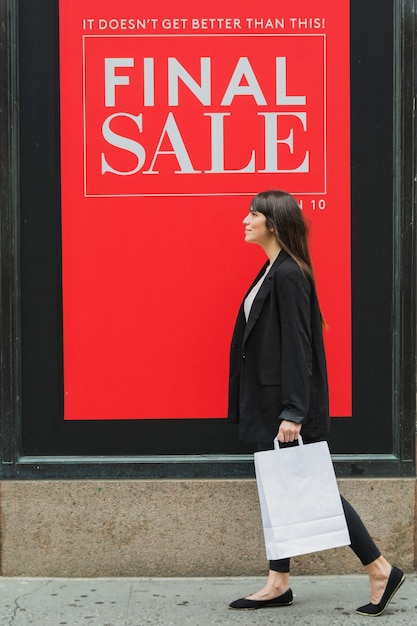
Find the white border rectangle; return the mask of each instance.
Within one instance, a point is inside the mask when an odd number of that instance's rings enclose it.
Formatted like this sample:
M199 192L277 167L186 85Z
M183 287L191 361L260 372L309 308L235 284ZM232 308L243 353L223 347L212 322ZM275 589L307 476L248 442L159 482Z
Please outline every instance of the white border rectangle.
M82 79L83 99L83 190L85 198L92 198L143 197L215 197L238 196L254 196L258 191L248 192L191 193L138 193L116 194L87 194L87 177L86 114L86 54L85 39L108 38L143 38L214 37L323 37L323 171L324 189L320 191L302 192L292 191L294 196L315 196L327 194L327 93L327 50L326 46L327 40L325 33L302 33L260 34L229 33L227 34L173 34L113 35L106 34L100 35L82 35L82 51L83 75Z

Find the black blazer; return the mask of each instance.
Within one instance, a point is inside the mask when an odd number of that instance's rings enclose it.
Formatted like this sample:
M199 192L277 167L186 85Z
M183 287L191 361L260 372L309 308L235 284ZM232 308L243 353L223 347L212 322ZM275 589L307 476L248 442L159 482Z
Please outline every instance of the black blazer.
M237 318L231 345L230 364L228 423L239 423L239 438L244 441L259 442L272 442L277 434L280 422L285 419L302 424L301 435L306 443L327 438L329 427L328 394L327 375L320 314L316 291L311 281L305 277L298 265L286 252L281 251L268 273L253 303L247 324L245 318L242 302ZM249 289L248 293L265 272L266 263Z

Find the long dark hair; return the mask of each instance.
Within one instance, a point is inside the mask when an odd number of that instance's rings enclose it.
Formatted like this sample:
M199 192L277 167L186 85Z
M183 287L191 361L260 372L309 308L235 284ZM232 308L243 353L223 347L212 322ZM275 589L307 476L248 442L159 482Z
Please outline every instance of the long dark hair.
M266 219L266 227L274 229L279 246L297 263L304 275L310 279L315 286L315 281L313 268L308 245L308 228L300 207L296 200L290 193L279 190L268 190L257 194L253 199L251 205L252 210L263 214ZM322 314L321 314L322 324L326 325Z

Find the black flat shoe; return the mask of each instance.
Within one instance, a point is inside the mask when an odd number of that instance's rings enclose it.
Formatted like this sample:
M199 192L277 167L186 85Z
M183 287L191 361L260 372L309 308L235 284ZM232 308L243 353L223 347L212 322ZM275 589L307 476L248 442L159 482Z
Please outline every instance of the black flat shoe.
M238 599L230 604L228 608L239 610L252 610L256 609L273 607L288 606L292 604L293 598L293 594L291 588L283 594L275 598L267 600L253 600L245 598Z
M396 593L403 583L405 579L403 572L398 568L392 567L391 573L388 580L385 590L379 603L377 604L370 603L361 607L356 610L356 613L367 616L379 616L384 612L395 593Z

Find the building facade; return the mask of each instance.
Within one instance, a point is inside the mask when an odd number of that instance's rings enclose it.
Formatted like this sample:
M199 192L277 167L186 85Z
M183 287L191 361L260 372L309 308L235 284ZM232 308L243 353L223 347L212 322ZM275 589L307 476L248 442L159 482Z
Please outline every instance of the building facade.
M181 175L199 175L177 103L181 80L200 103L209 108L204 80L209 84L207 42L211 43L213 102L215 98L215 49L223 37L232 37L239 57L220 104L231 107L247 89L260 108L271 104L251 52L239 52L237 33L246 46L258 38L268 54L275 29L275 78L288 77L283 93L277 85L274 114L261 108L253 114L267 125L290 110L305 131L316 113L307 108L321 79L323 146L337 156L324 172L327 192L306 194L301 164L280 169L265 147L265 163L252 166L255 175L295 174L303 209L340 216L320 242L328 258L316 253L324 272L343 257L345 274L330 274L324 291L330 310L349 310L349 318L334 345L329 338L334 404L330 444L341 491L357 508L384 553L407 571L416 568L416 227L416 0L393 0L341 3L339 26L328 2L321 2L319 15L306 15L301 1L276 18L269 0L263 1L258 18L231 2L226 13L213 5L213 17L197 16L184 1L175 16L167 10L123 21L125 14L96 14L71 2L71 11L84 11L78 56L72 54L73 32L65 0L27 3L5 0L1 4L0 60L1 334L1 573L10 576L200 576L255 575L264 572L264 548L250 445L238 443L236 429L223 420L224 366L198 371L202 347L192 359L199 317L182 327L180 314L172 325L135 294L147 275L161 272L150 255L138 274L139 250L147 245L142 238L127 246L119 237L130 236L133 223L148 238L151 225L185 227L164 217L163 195L154 175L145 194L140 194L125 174L137 174L141 157L139 142L127 144L138 160L125 167L107 159L106 173L119 167L116 192L101 192L87 160L94 138L88 130L101 111L88 82L101 61L100 45L114 46L106 57L110 85L104 101L112 114L121 90L136 85L124 30L154 28L153 39L137 35L137 46L151 46L143 56L143 117L126 111L117 114L138 128L159 98L157 67L174 35L181 39L171 72L164 130L147 172L155 174L157 159L168 153L176 156ZM138 279L123 292L142 313L148 329L142 336L122 327L130 322L118 300L124 284L119 272L112 280L109 268L125 250ZM348 548L297 558L295 573L349 573L359 569ZM312 57L326 49L325 71L316 75L306 98L290 81L291 62L305 64L310 45ZM222 351L230 330L227 284L215 294L221 304L203 324L219 325L214 337ZM177 285L195 280L194 299L204 298L203 268L191 275L180 247L174 248L168 263L185 271L168 281ZM213 156L220 139L220 121L235 115L207 109L212 126L212 159L209 174L230 174L227 156ZM200 50L200 84L181 57L191 39ZM177 354L172 382L161 364L166 346ZM113 210L117 195L117 216L102 230L90 216ZM209 178L221 199L228 197L226 178ZM237 196L229 206L234 216L244 211L247 201ZM122 220L142 205L149 213L130 224ZM138 346L154 333L165 338L138 353ZM84 193L77 206L77 167L84 176ZM110 120L103 132L117 148L117 134ZM333 55L340 27L349 44ZM119 386L104 384L104 362ZM153 401L134 404L152 386ZM183 384L174 403L161 401ZM250 161L232 176L252 174ZM203 210L211 211L212 199L198 198ZM216 241L207 250L214 257L222 246ZM77 154L77 137L89 149ZM320 185L320 171L307 185ZM132 189L130 200L120 199L125 189ZM191 180L188 196L198 197ZM276 138L276 144L288 144L288 137ZM342 220L345 208L349 209L349 224ZM318 134L308 150L312 159ZM189 251L198 259L199 243ZM218 253L219 266L229 260ZM151 298L158 299L158 283Z

